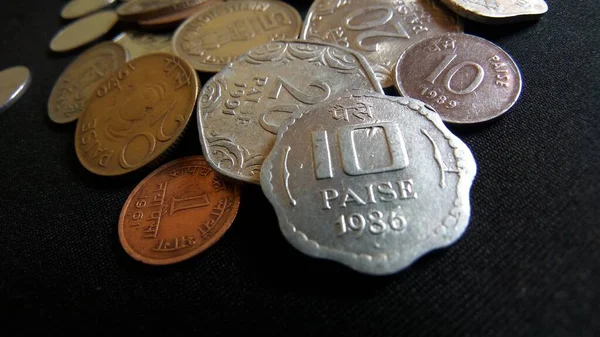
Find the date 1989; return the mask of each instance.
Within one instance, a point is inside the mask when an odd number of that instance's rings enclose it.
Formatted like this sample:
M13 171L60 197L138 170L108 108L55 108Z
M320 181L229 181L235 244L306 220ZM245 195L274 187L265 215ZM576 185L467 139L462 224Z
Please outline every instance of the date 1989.
M386 232L394 231L401 232L405 231L407 227L407 220L402 214L401 209L399 206L398 208L386 214L386 213L376 210L369 211L366 216L360 213L353 213L349 215L341 215L334 224L337 235L341 236L347 233L353 233L359 237L366 231L371 234L376 235L380 235Z

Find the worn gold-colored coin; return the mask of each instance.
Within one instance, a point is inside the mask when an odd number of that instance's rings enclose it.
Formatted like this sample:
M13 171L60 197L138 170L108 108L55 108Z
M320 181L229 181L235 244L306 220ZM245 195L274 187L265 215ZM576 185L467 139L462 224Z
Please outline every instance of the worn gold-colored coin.
M103 42L90 48L83 53L68 66L60 76L55 84L48 101L48 114L50 119L57 123L67 123L76 120L85 108L97 85L109 74L127 62L127 51L121 46L112 42Z
M184 10L179 11L165 15L149 19L143 20L138 21L138 25L143 28L148 29L163 29L174 28L178 26L181 22L209 6L213 6L224 1L225 0L206 0L197 5Z
M110 176L126 174L154 161L177 141L190 119L198 92L199 81L196 73L188 63L175 55L164 53L155 53L139 57L130 61L105 78L97 87L78 121L75 137L75 149L80 162L89 171L99 175Z
M226 232L236 217L240 202L239 186L225 180L208 165L201 155L181 158L161 166L138 184L125 203L119 219L118 231L121 244L127 253L136 260L153 265L164 265L183 261L204 251L216 243Z
M50 49L57 52L62 52L71 50L84 45L104 35L115 25L118 20L118 18L115 12L111 10L104 10L78 20L70 24L58 32L53 38L50 43Z
M138 31L126 31L116 36L113 41L121 45L127 49L132 59L136 58L143 55L159 52L172 53L171 42L172 34L168 33L155 34Z
M197 5L207 0L132 0L124 3L117 8L117 13L120 19L130 21L135 21L147 19L180 11Z
M211 72L216 72L252 48L274 40L293 39L297 38L303 23L298 12L291 6L279 1L248 1L231 1L223 3L201 12L191 17L181 24L173 36L172 47L174 52L189 61L196 70Z
M312 5L306 17L301 35L302 39L327 42L351 48L358 51L367 58L383 87L393 86L393 70L399 55L413 44L429 37L451 32L462 32L463 28L459 17L434 0L327 0L315 0Z
M63 7L61 13L61 17L65 19L72 19L81 17L87 15L105 7L106 7L115 2L115 0L72 0Z

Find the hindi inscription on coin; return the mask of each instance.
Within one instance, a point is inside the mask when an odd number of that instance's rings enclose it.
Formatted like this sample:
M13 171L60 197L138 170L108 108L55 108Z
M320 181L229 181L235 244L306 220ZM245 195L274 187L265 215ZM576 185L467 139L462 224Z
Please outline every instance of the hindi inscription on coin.
M105 176L122 175L140 168L156 160L176 143L184 130L192 114L197 96L199 81L196 73L187 62L174 55L165 53L152 53L129 61L104 79L97 87L78 121L75 136L75 149L81 164L92 173Z
M448 7L458 14L466 18L476 21L489 24L498 24L518 22L537 19L548 11L548 4L543 0L440 0Z
M292 39L297 38L302 26L302 20L298 12L292 6L280 1L247 1L228 1L202 11L183 22L174 34L173 43L173 49L176 54L187 60L199 71L216 72L253 47L275 40Z
M240 203L240 193L237 185L226 180L212 169L201 156L179 158L160 167L139 183L129 196L121 212L118 228L120 242L127 253L136 260L153 265L162 265L176 263L197 255L215 244L225 233L235 219Z
M366 60L359 54L348 49L324 43L301 41L296 40L288 42L280 41L271 42L252 49L208 81L201 91L198 104L198 124L203 152L210 164L221 173L235 179L258 184L260 180L259 172L262 162L272 148L280 123L294 114L304 111L309 107L347 89L362 89L383 92Z
M470 218L470 188L476 172L476 165L469 148L446 128L437 114L418 101L401 97L392 97L366 92L354 92L335 97L291 118L282 124L275 146L264 163L261 173L261 187L276 211L282 233L294 247L311 256L336 261L360 272L376 275L390 274L402 270L431 250L448 246L458 240L466 229Z
M76 120L85 108L97 85L108 75L123 65L127 60L128 55L126 50L121 46L110 41L98 44L90 48L77 57L62 73L55 84L48 101L48 114L50 119L57 123L67 123Z
M488 121L505 113L516 101L520 95L522 85L520 71L511 57L499 47L484 39L470 35L457 33L440 36L421 41L404 52L398 61L395 78L397 88L403 95L421 100L434 108L446 122L467 124Z
M328 42L357 50L363 54L369 61L375 73L384 87L393 86L393 69L398 56L411 45L425 38L449 32L462 32L462 24L458 16L432 0L316 0L312 5L305 20L301 35L303 39Z

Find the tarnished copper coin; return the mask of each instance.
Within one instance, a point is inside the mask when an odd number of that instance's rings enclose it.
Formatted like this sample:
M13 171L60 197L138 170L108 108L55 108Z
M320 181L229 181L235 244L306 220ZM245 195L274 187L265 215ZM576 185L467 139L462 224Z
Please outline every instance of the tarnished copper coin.
M154 161L177 141L189 121L197 97L199 82L196 72L186 61L174 55L165 53L154 53L138 57L128 62L106 77L97 87L78 121L75 137L75 148L79 160L86 169L98 175L111 176L126 174Z
M205 1L206 0L132 0L124 3L118 7L116 12L121 20L132 21L142 20L164 15L166 15L195 6Z
M225 180L209 166L203 156L193 156L178 159L161 166L138 184L125 203L119 219L119 236L121 244L127 253L136 260L153 265L164 265L183 261L204 251L217 242L231 225L236 216L240 202L240 191L237 185Z

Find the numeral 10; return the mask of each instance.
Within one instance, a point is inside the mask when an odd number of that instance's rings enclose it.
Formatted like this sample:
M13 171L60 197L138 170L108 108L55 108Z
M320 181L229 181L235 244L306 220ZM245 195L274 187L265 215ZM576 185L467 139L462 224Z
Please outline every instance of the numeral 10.
M455 65L448 71L443 79L443 84L448 91L457 95L463 95L471 93L477 89L482 82L485 75L485 70L477 63L470 61L464 61ZM467 66L471 66L476 69L477 74L470 84L463 89L459 89L459 90L452 88L451 83L452 79L458 71ZM430 74L425 80L430 83L435 84L435 82L440 76L450 65L457 56L456 54L451 54L446 56Z

